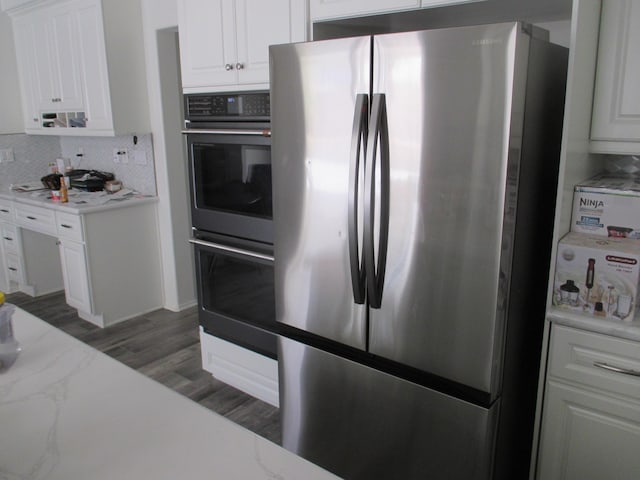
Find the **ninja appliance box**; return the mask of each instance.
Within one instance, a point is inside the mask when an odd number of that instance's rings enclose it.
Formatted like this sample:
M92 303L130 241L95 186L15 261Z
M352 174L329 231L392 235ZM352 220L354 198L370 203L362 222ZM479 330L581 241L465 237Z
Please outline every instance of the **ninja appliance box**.
M640 241L624 238L604 237L571 232L559 241L557 255L553 299L553 304L559 308L594 316L633 321L638 305L638 289L640 278Z
M604 236L640 239L640 176L602 173L575 186L572 212L571 231Z

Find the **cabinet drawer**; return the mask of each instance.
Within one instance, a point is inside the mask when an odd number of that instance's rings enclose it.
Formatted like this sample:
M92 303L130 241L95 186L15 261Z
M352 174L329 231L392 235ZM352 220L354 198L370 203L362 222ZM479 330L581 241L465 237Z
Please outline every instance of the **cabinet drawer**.
M0 199L0 221L5 221L9 222L13 220L13 211L12 202L7 200Z
M83 243L83 233L81 216L77 215L60 212L56 212L56 221L57 233L59 237L65 238Z
M550 368L549 375L582 384L614 394L620 394L640 401L640 343L562 326L553 326Z
M24 284L23 277L23 270L22 263L19 257L13 254L6 254L6 266L9 280L20 284Z
M20 255L21 254L19 246L20 242L19 235L19 229L14 225L4 224L0 224L0 232L4 249L8 253L12 253L16 255Z
M29 205L15 204L15 210L16 222L20 225L39 232L56 236L57 232L55 218L55 211Z

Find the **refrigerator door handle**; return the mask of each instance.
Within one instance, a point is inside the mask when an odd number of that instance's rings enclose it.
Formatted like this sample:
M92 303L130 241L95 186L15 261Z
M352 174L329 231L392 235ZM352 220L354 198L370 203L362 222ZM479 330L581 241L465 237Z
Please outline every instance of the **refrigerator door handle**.
M363 260L360 255L360 237L358 229L358 217L360 202L360 190L359 185L360 173L364 166L360 159L366 156L366 141L368 133L368 125L369 111L367 94L357 94L353 122L349 179L348 216L349 242L349 252L351 276L354 302L358 304L364 304L365 298L365 273Z
M370 120L372 127L369 131L366 149L365 172L365 205L364 228L364 251L365 267L369 304L371 308L381 308L388 245L389 225L390 179L389 136L386 109L386 100L384 94L374 94L373 99ZM377 259L375 237L376 217L378 217L378 228ZM376 189L377 185L380 191L378 196ZM378 145L381 151L378 156ZM379 205L375 204L379 198ZM377 163L379 159L379 169Z

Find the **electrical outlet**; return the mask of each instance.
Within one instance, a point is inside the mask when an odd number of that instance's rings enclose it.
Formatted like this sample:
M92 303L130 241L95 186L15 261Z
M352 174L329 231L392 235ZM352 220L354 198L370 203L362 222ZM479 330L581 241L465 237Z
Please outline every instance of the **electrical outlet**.
M114 163L117 163L128 164L129 160L128 159L128 153L127 148L114 148L113 151L113 159Z
M14 160L14 153L12 148L8 148L4 149L0 149L0 163L3 162L13 162Z

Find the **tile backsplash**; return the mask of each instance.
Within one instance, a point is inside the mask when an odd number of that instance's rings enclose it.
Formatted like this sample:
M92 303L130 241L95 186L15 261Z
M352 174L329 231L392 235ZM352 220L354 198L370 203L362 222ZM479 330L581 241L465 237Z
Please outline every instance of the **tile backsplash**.
M11 149L13 152L14 162L0 162L0 186L8 186L13 183L36 181L48 173L48 166L50 162L61 156L61 149L59 137L36 136L21 134L11 134L9 135L0 135L0 149Z
M154 159L151 134L137 135L135 144L133 134L115 137L67 137L14 134L10 135L0 135L0 149L13 149L14 162L0 162L0 186L7 186L12 183L36 181L48 173L48 165L58 157L68 158L73 168L102 170L114 173L117 179L121 180L125 187L147 194L156 195L156 188ZM129 160L127 164L113 162L113 151L127 148ZM79 152L83 153L82 157L76 156Z
M74 168L85 169L95 169L114 173L115 177L123 182L125 188L130 188L145 194L156 195L156 188L154 159L151 134L136 135L136 143L133 135L126 135L114 137L60 137L61 157L70 159L71 164ZM114 162L114 150L127 149L128 155L128 164ZM82 158L77 156L80 150L83 154Z

